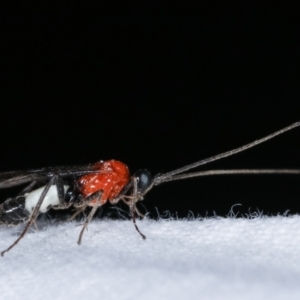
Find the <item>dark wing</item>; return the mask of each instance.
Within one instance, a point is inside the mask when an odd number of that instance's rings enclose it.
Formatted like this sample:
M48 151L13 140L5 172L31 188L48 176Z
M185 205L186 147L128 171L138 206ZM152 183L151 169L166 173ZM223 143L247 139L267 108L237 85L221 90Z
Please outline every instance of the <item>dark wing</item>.
M50 179L53 175L58 175L61 177L75 176L79 176L90 173L98 172L94 165L83 165L79 166L70 166L52 167L37 169L18 171L13 171L0 173L0 188L7 188L20 185L26 183L34 181L38 181Z

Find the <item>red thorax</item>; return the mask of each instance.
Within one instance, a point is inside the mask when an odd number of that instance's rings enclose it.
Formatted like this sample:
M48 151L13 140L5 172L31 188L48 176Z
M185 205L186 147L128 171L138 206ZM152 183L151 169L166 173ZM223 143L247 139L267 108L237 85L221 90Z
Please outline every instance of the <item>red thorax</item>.
M129 170L127 166L121 162L116 160L110 160L106 161L100 162L95 163L95 169L102 172L89 174L80 177L78 181L78 186L84 198L100 190L104 190L100 201L101 205L105 203L109 200L116 198L119 194L125 185L129 182L130 178ZM93 206L99 200L94 198L89 204L89 206Z

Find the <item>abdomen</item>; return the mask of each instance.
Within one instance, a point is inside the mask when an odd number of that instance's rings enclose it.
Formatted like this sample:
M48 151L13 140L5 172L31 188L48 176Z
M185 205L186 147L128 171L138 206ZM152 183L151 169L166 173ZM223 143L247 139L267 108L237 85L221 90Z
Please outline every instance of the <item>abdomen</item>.
M30 215L30 214L25 208L26 200L26 196L21 195L23 196L18 196L14 198L7 199L5 202L0 205L0 224L11 225L17 225L25 222L29 219Z

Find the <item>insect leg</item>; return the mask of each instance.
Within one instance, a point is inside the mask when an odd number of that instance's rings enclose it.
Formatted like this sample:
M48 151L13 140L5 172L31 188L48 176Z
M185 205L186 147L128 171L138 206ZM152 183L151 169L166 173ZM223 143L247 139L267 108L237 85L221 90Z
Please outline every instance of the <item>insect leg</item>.
M133 182L133 192L132 197L130 197L128 202L127 203L129 206L130 212L132 216L132 220L136 230L141 235L143 239L146 239L146 237L139 229L136 223L136 213L140 214L136 207L136 203L138 200L139 199L137 185L137 178L135 177L134 176L132 180Z
M35 207L29 220L20 236L16 239L14 243L8 247L8 248L1 252L1 256L5 256L3 255L10 250L16 245L17 245L19 241L23 238L26 233L31 225L34 223L39 213L41 205L42 205L43 201L49 190L52 184L55 182L57 175L55 175L50 179L48 183L45 187Z
M88 205L89 204L87 204L83 205L82 207L80 207L77 209L76 210L71 217L67 219L67 221L71 221L72 220L79 214L85 210Z
M89 223L94 215L96 211L102 204L100 203L101 197L103 193L103 191L102 190L92 194L93 198L97 198L97 202L96 203L93 207L88 216L85 220L80 233L78 241L78 245L82 244L81 243L83 234Z
M76 209L76 211L74 213L68 220L69 221L73 220L76 216L85 210L89 204L89 202L93 200L98 197L98 192L96 192L83 199L79 199L78 202L73 204L73 208L74 206ZM101 199L101 196L100 197Z
M110 199L110 203L112 204L116 204L121 200L123 200L128 206L128 203L124 199L129 197L130 196L126 196L126 195L133 186L133 177L125 186L121 191L117 197L113 199Z
M137 192L135 196L130 196L126 195L133 186L134 184L134 180L136 180L136 177L132 177L132 178L129 182L122 190L116 198L112 199L110 199L110 203L112 204L116 204L121 200L126 204L130 207L131 199L134 198L132 199L137 201L132 201L136 203L140 198L137 194ZM138 216L143 218L144 216L138 209L135 204L134 207L134 208Z
M146 235L142 234L138 227L136 223L136 213L141 217L145 216L141 213L140 213L136 206L136 202L138 202L141 197L138 191L137 182L137 177L133 176L129 182L115 199L111 199L110 201L113 205L117 203L121 200L126 204L129 206L130 212L132 216L133 223L136 229L143 239L146 239ZM133 191L131 196L126 195L132 187Z
M145 215L140 212L136 205L134 206L135 210L135 211L139 217L144 218Z

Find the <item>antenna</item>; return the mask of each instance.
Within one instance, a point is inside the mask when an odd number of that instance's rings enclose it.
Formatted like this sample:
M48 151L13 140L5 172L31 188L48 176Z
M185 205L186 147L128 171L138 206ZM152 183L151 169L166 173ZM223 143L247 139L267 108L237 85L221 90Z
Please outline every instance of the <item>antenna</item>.
M260 139L254 141L245 145L229 151L207 158L172 171L163 174L159 174L155 176L153 183L155 185L157 185L164 182L189 178L200 176L216 175L243 174L299 174L300 170L286 169L257 169L253 170L249 169L239 170L214 170L182 174L181 173L209 163L226 157L231 156L265 142L275 137L293 129L300 126L300 122L296 122L291 125L286 127Z

